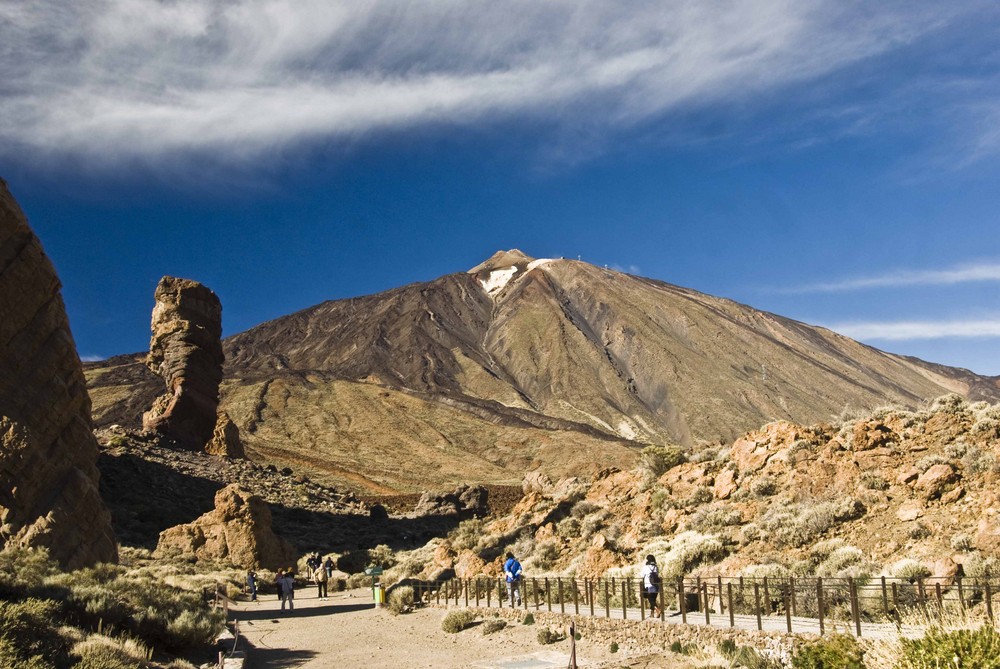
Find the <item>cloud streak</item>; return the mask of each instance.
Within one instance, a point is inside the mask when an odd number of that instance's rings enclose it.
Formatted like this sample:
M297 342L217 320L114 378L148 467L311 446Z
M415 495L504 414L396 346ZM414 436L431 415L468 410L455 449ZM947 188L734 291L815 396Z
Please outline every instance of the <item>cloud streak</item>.
M240 157L314 138L350 137L392 128L408 128L430 123L469 124L488 119L523 116L624 128L679 108L755 97L781 86L806 81L905 44L938 27L943 18L937 5L887 2L875 5L825 0L755 0L751 2L683 0L627 7L609 0L506 1L442 0L438 2L294 0L76 0L36 0L0 5L0 156L28 149L53 155L76 154L103 160L207 150Z
M832 293L884 288L892 288L940 286L950 286L969 283L1000 281L1000 263L985 262L958 266L941 270L902 270L866 277L851 278L830 282L813 284L785 289L778 291L789 294Z
M1000 318L974 320L869 322L850 322L825 326L834 331L857 340L901 341L952 338L989 338L1000 337Z

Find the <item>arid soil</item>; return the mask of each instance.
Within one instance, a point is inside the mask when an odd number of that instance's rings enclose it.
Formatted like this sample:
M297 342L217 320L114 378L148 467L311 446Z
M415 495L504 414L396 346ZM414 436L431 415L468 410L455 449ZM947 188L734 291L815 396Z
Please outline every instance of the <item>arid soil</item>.
M440 624L447 610L432 607L397 616L373 606L370 591L365 589L334 593L328 600L318 600L312 588L297 591L294 612L282 612L275 595L264 595L259 603L240 602L230 615L238 620L240 632L249 645L248 667L255 669L343 667L388 668L470 668L481 669L566 667L569 660L569 641L542 646L537 639L539 626L514 624L492 634L484 635L481 623L456 634L445 633ZM652 669L662 667L684 668L700 666L676 654L624 649L612 654L609 646L593 644L582 638L577 644L578 666L597 669L615 667Z

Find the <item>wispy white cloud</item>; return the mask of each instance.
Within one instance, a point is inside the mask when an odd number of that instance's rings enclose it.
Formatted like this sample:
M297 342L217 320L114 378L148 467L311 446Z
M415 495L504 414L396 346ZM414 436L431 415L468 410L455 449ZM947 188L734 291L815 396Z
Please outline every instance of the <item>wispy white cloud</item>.
M187 151L255 155L264 149L319 137L349 137L379 130L439 122L465 124L487 118L526 115L557 121L580 119L621 128L680 107L758 96L779 86L811 79L918 39L951 15L937 3L857 3L832 0L673 1L625 6L612 0L505 1L443 0L439 2L296 0L84 0L30 0L0 4L0 156L27 149L59 155L73 153L104 160Z
M910 340L953 338L988 338L1000 337L1000 317L975 320L923 321L849 322L826 325L829 329L857 340L903 341Z
M641 268L637 265L633 264L623 265L617 264L610 265L610 268L618 272L619 272L637 275L641 275Z
M902 269L882 274L863 277L847 278L834 281L781 289L777 292L796 294L843 292L879 288L895 288L921 286L938 286L953 285L977 282L991 282L1000 281L1000 263L984 262L980 263L962 265L951 268L938 270L910 270Z
M104 360L106 356L94 355L81 355L80 357L81 361L86 362L96 362Z

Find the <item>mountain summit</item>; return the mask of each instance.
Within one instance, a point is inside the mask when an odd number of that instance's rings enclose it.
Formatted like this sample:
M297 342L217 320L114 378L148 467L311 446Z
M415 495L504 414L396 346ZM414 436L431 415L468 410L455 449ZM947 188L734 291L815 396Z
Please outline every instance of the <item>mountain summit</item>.
M411 490L471 481L514 482L528 469L542 469L556 476L630 464L639 445L672 442L690 447L704 441L729 440L776 418L804 424L827 420L845 409L897 404L911 406L952 391L974 399L1000 399L997 379L876 350L833 332L680 287L567 259L535 259L515 249L499 252L470 270L368 296L327 302L263 324L225 340L226 364L221 406L239 426L250 455L302 469L330 482L372 491ZM91 389L97 422L131 424L148 380L130 358L122 357L91 368Z

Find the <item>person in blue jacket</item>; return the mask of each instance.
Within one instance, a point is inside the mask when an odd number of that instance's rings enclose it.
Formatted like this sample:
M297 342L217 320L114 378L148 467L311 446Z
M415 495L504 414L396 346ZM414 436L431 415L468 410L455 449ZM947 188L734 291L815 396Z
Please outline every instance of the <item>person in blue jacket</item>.
M522 568L520 564L511 552L507 552L503 569L509 592L509 596L511 607L520 606L521 602L520 586L522 575Z

